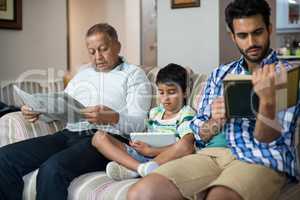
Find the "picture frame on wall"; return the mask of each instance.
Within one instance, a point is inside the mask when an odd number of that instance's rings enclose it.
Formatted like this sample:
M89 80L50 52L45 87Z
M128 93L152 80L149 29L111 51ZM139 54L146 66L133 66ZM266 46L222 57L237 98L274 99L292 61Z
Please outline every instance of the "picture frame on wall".
M21 30L22 28L22 0L0 0L0 28L3 29L14 29Z
M196 7L200 7L200 0L171 0L171 8L174 9L181 8Z

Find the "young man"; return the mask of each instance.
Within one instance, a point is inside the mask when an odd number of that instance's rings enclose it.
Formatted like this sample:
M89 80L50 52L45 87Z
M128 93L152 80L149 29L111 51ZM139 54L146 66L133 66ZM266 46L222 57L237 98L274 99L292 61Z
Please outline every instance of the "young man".
M269 44L272 28L269 20L270 14L270 8L265 0L234 0L226 7L226 21L231 31L232 40L243 55L240 59L216 68L209 77L199 106L197 115L191 124L197 138L197 143L203 147L207 144L202 138L213 137L215 130L219 129L225 133L229 148L204 148L195 154L167 163L134 185L129 191L128 199L190 199L203 197L209 200L242 200L269 200L276 199L282 187L288 179L294 179L296 174L295 151L292 140L295 132L295 126L299 113L299 104L275 114L275 97L276 87L275 65L278 61L276 53L270 49ZM259 110L255 119L238 118L229 120L224 123L225 115L224 103L222 86L224 77L228 74L247 74L252 72L254 89L260 99ZM285 67L276 66L280 72L280 78L286 75Z
M81 111L86 120L78 123L68 123L65 129L55 134L36 138L5 146L0 149L0 198L9 200L22 199L23 183L22 177L26 174L38 168L39 170L37 177L37 199L44 200L62 200L67 199L68 191L68 187L71 181L78 176L85 173L94 171L105 170L106 165L109 161L94 148L91 141L94 132L101 130L108 132L120 139L117 135L127 134L133 131L142 131L144 128L144 121L150 106L150 99L151 93L150 84L144 72L136 66L128 64L119 56L121 45L118 39L116 30L108 24L96 24L87 31L86 38L87 48L92 61L72 79L65 90L70 95L87 107ZM31 112L27 106L22 106L22 112L24 116L28 121L33 122L37 120L40 114Z

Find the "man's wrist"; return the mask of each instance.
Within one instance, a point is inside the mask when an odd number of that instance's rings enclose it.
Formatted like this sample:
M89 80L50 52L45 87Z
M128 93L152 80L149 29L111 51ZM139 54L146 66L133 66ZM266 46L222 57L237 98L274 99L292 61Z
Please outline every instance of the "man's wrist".
M272 119L276 118L275 117L276 108L275 103L274 101L268 101L262 100L261 102L260 100L259 107L259 113L257 114L263 115L265 117Z

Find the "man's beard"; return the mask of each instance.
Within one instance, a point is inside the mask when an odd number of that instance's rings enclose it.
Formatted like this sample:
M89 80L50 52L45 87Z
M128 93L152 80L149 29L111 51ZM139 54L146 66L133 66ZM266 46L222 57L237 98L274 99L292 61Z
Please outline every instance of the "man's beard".
M267 56L268 51L270 47L270 40L268 40L268 42L265 47L261 46L257 46L257 45L252 46L245 50L241 49L237 44L237 47L240 52L245 58L248 61L254 63L260 64L263 59ZM255 58L251 58L251 57L247 55L247 52L252 49L254 48L258 48L262 49L261 55L259 55L259 56Z

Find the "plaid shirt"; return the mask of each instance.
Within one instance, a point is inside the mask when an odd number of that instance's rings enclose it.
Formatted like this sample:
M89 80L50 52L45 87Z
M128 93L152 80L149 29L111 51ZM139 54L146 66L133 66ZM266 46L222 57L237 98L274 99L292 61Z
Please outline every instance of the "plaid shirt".
M255 123L255 119L240 118L230 119L224 126L223 130L226 136L228 146L239 160L251 163L260 164L278 171L286 173L291 177L296 177L297 173L296 166L296 152L293 140L296 125L296 121L299 115L299 103L295 106L276 113L278 121L282 127L282 133L279 138L270 143L263 143L256 140L254 136ZM195 134L196 144L199 148L203 148L206 144L201 139L199 135L199 129L205 121L209 120L211 116L211 105L213 100L217 97L223 95L223 79L228 74L248 74L244 66L245 61L242 56L240 59L231 63L216 68L208 78L207 82L204 88L204 93L201 98L198 110L197 116L195 116L190 125ZM269 55L262 61L262 65L265 64L278 63L278 59L275 52L271 51ZM291 67L286 63L284 63L287 68ZM275 67L278 69L279 65Z

